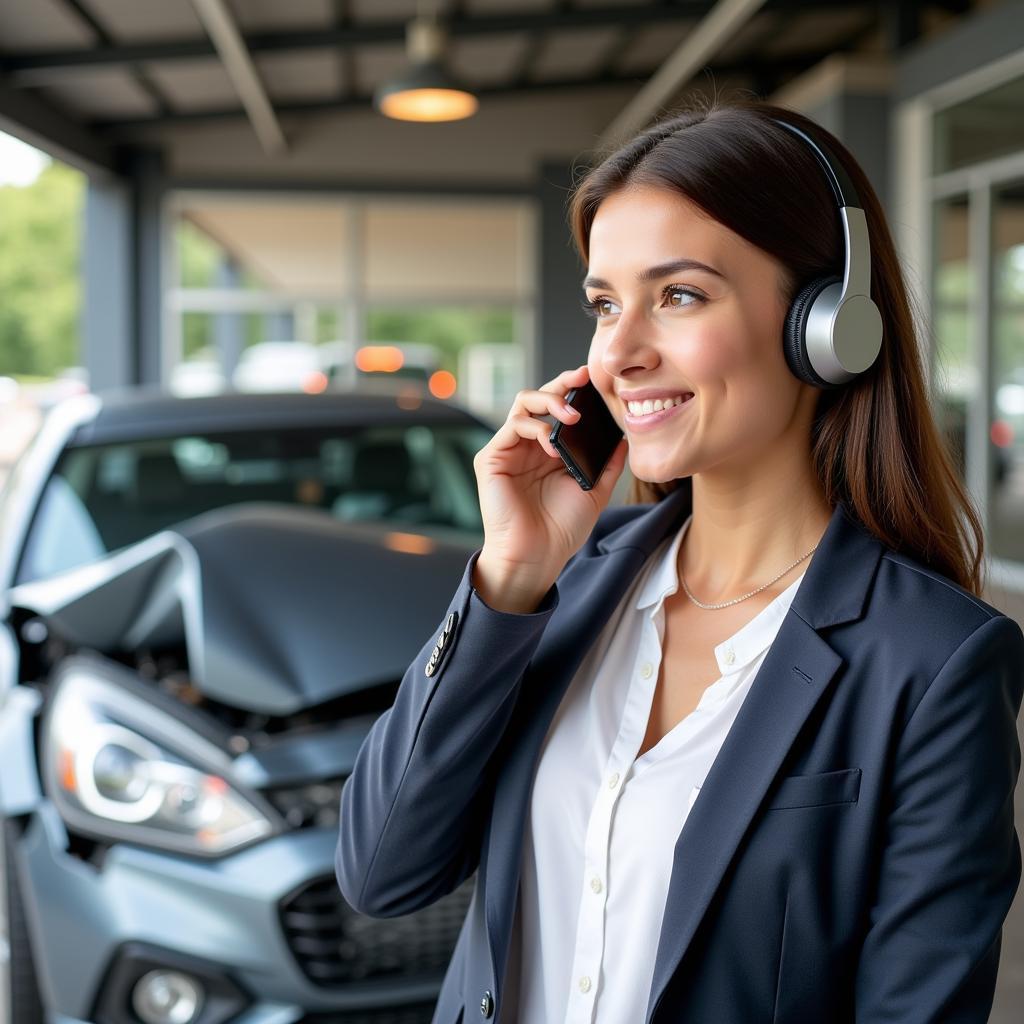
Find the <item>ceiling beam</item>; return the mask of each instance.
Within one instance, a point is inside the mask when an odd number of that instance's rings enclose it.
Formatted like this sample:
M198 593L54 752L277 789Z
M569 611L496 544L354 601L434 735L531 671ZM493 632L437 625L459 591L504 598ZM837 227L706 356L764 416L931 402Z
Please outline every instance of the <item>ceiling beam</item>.
M512 33L537 33L595 28L629 29L653 24L692 21L705 17L715 6L713 0L676 0L671 3L617 5L588 8L561 6L545 11L485 15L462 13L461 8L443 22L450 39ZM0 67L17 85L41 85L83 69L130 65L142 62L169 62L217 57L216 49L209 37L38 52L0 54ZM320 29L287 32L257 33L245 36L244 42L251 55L315 49L346 48L380 44L405 45L406 19L357 22L349 20L343 24L327 25ZM788 11L822 9L822 0L766 0L766 9ZM835 10L877 10L877 0L840 0L828 6Z
M635 88L646 79L643 73L604 73L551 80L537 81L527 79L501 85L473 86L474 95L503 97L519 94L539 93L629 85ZM136 118L128 120L93 121L89 127L109 139L130 139L143 130L243 118L246 112L240 108L232 107L183 112L164 117ZM790 56L771 62L744 59L735 63L709 65L704 71L713 76L741 75L747 77L763 76L782 81L792 78L806 71L834 52L834 50ZM276 104L276 111L280 117L367 109L373 105L371 95L357 95Z
M81 0L61 0L65 8L74 14L91 31L102 46L114 46L114 40L104 26ZM171 107L159 87L142 68L130 64L128 69L135 79L137 84L152 100L158 113L162 115L169 114Z
M355 52L345 52L343 48L338 48L335 57L341 96L352 95L357 89L357 77L355 63ZM344 30L348 28L351 22L350 0L332 0L333 25L337 29Z
M210 36L264 151L269 155L280 153L287 148L286 140L273 107L239 31L223 0L192 0L193 7Z
M764 6L766 0L720 0L663 63L601 135L595 148L601 150L617 146L629 136L642 129L661 113L698 70Z
M43 98L12 87L0 77L0 130L7 132L92 176L103 176L120 170L115 150L106 140L102 139L55 108Z

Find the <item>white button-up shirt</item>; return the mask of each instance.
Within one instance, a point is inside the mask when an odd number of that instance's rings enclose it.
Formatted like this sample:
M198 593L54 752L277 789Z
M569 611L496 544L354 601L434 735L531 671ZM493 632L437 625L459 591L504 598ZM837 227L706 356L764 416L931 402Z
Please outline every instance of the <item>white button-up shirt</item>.
M677 591L677 555L690 518L652 556L579 666L551 723L540 754L524 834L521 887L499 1020L504 1024L620 1024L644 1020L677 840L690 810L802 580L802 574L737 632L713 649L721 676L705 690L696 708L639 758L635 758L647 729L662 653L665 598Z

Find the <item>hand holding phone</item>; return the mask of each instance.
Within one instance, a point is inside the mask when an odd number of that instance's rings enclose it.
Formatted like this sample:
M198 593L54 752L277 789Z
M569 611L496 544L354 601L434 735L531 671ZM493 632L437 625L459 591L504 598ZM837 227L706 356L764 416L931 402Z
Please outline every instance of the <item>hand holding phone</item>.
M584 491L593 488L623 436L623 432L592 382L588 380L586 384L571 390L566 397L566 403L579 411L581 415L575 423L556 422L550 433L549 441L558 453L566 467Z
M592 428L611 415L595 390L596 404L583 406L588 397L589 370L586 364L563 372L537 389L524 389L516 395L504 424L474 458L485 540L473 573L473 586L485 602L494 610L524 612L532 611L566 564L590 534L625 465L627 449L618 429L594 432ZM571 431L562 438L561 453L550 440L551 424L540 417L550 416ZM571 391L577 404L572 408L565 403ZM577 469L571 480L566 469L570 463Z

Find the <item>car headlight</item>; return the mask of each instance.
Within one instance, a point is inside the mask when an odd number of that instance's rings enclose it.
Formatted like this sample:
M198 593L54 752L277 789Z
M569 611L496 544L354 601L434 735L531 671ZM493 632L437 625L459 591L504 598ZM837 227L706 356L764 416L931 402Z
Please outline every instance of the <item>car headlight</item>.
M206 722L186 720L189 712L115 663L81 655L65 661L56 674L53 695L43 724L43 775L47 790L67 824L100 838L125 840L193 854L216 856L277 832L280 826L278 814L256 794L247 792L231 781L231 758L209 737L201 735Z

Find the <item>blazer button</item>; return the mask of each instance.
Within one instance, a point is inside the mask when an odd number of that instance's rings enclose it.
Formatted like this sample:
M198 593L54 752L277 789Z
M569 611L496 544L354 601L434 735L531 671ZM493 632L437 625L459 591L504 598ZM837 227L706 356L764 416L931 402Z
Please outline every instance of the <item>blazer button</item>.
M424 671L426 676L432 676L436 670L442 653L452 637L453 631L458 620L458 613L452 612L448 617L442 631L438 636Z
M482 997L480 1005L480 1011L484 1018L489 1018L492 1016L494 1006L492 994L488 989Z

